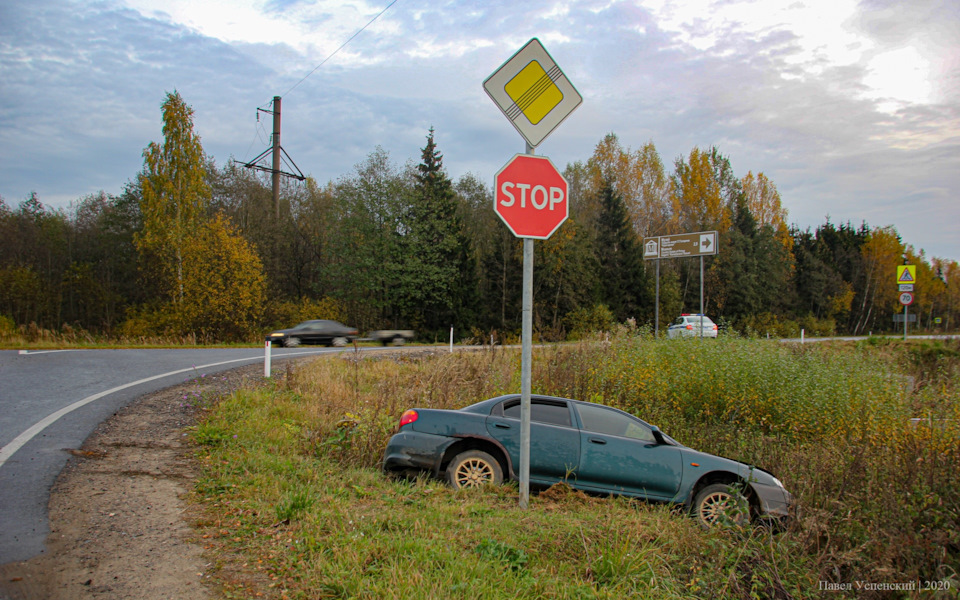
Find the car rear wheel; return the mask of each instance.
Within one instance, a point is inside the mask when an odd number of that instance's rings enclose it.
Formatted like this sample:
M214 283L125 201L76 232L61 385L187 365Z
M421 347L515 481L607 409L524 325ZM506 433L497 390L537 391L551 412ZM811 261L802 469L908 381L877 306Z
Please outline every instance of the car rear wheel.
M695 498L691 511L701 525L708 527L723 524L742 525L747 523L750 517L749 502L736 488L733 484L717 483L706 486L700 490Z
M471 450L459 454L450 461L446 471L446 477L449 484L455 489L472 488L480 487L487 484L499 485L503 480L502 468L496 459L487 453L479 450Z
M283 346L290 348L299 346L301 342L299 338L295 337L287 337L283 342Z

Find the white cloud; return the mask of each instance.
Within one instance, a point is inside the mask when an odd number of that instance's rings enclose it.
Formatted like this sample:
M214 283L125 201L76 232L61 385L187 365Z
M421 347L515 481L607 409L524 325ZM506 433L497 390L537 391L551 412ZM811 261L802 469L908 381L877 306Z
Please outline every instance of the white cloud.
M221 165L232 155L248 160L263 150L269 123L257 125L254 110L278 94L284 95L284 146L303 171L324 182L348 174L379 144L398 162L418 158L428 128L434 125L447 168L454 177L470 171L487 180L523 143L482 90L481 82L532 37L539 37L586 100L539 149L560 165L587 158L603 135L613 131L631 148L653 140L668 167L693 147L716 145L729 156L738 175L762 171L776 183L791 214L801 227L817 226L828 213L835 222L867 219L871 225L895 224L908 242L935 249L936 254L960 258L960 212L954 199L960 183L960 5L936 0L795 1L657 0L552 0L526 4L507 0L400 0L324 67L309 73L390 1L210 0L109 0L93 3L70 0L7 0L0 17L0 195L14 203L36 189L46 203L101 190L117 194L142 165L141 149L161 136L159 107L165 93L177 89L195 110L195 124L207 150Z

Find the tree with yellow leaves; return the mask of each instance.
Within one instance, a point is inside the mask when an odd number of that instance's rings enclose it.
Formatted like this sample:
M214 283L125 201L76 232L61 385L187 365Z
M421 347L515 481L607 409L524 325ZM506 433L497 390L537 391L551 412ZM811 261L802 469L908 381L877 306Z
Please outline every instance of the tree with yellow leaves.
M176 302L182 301L184 293L183 276L184 263L183 246L205 220L211 197L211 191L206 181L205 155L199 138L193 131L193 110L175 90L168 94L162 105L164 143L151 142L144 152L144 168L138 178L143 227L134 239L149 277L160 283L161 293L167 293Z
M135 238L145 278L154 282L159 301L135 315L129 328L143 334L194 335L208 341L250 339L259 328L264 303L264 274L260 258L229 222L219 215L212 219L208 215L211 199L211 190L206 181L207 170L204 152L199 137L193 131L193 111L177 92L169 93L162 104L164 144L151 143L144 152L144 168L138 179L143 227Z
M751 171L741 180L741 184L748 208L759 226L769 225L775 233L777 238L788 248L792 247L793 241L787 222L787 210L782 206L781 197L774 183L761 172L755 176Z

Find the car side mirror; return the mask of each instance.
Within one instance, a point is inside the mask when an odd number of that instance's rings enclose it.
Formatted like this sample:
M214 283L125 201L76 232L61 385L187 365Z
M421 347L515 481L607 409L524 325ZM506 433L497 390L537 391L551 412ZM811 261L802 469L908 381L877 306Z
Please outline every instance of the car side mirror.
M663 445L667 443L660 429L656 426L651 426L651 430L657 445Z

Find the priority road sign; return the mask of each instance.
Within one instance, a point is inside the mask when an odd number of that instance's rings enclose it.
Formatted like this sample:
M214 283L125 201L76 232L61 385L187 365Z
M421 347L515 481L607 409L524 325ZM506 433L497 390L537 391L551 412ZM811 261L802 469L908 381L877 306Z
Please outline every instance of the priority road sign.
M549 159L543 156L517 154L495 175L494 210L515 236L523 238L548 239L568 217L569 210L567 182Z
M530 146L535 148L572 112L582 103L582 98L537 38L533 38L496 71L484 81L483 87Z

